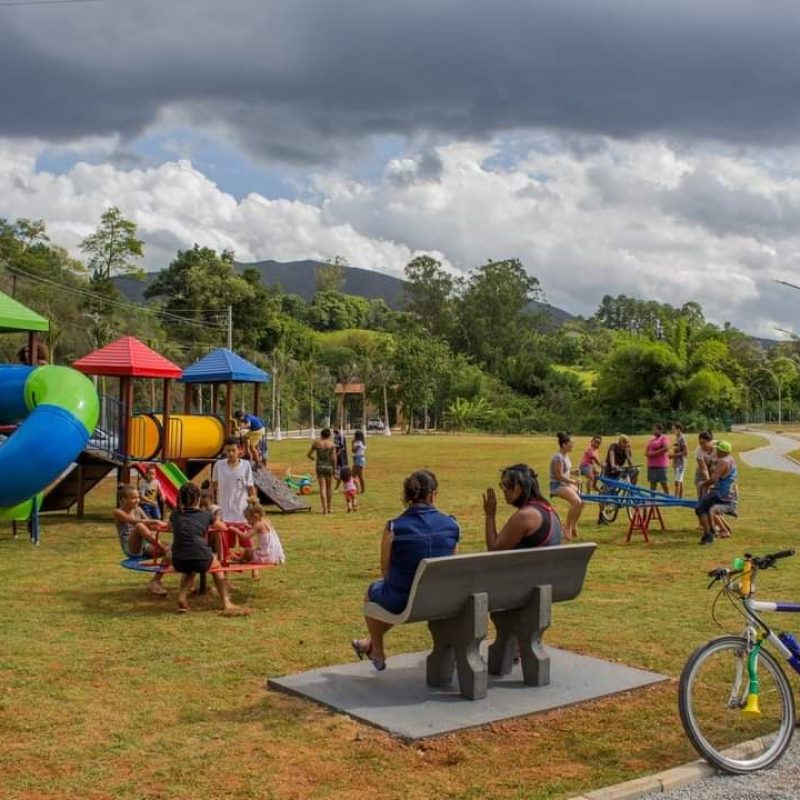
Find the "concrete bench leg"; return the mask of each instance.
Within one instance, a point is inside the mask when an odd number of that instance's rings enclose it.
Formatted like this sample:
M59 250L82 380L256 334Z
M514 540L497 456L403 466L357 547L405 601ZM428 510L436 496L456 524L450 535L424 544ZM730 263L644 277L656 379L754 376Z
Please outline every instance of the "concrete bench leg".
M491 618L497 630L497 638L489 648L488 670L491 675L501 675L508 674L512 668L513 659L519 651L521 661L524 684L534 686L548 685L550 681L550 659L541 641L542 634L551 625L552 588L549 584L534 588L529 604L525 608L492 613Z
M428 626L433 638L433 649L427 659L427 682L429 686L440 688L449 686L452 679L453 669L457 668L460 692L463 697L474 700L486 698L488 679L487 667L479 651L480 644L487 634L488 623L488 594L478 593L471 596L458 616L450 619L429 621Z

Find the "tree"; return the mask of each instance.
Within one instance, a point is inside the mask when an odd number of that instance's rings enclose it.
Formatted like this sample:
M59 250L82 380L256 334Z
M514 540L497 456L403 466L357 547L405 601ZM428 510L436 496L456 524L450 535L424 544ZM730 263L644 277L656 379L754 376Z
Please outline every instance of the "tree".
M347 261L341 256L337 255L327 263L317 266L315 270L315 289L317 293L334 292L341 292L346 278L346 269L348 265Z
M673 350L665 343L637 340L617 347L602 363L597 384L597 395L600 402L611 410L632 408L643 405L649 406L655 412L666 412L674 407L676 395L680 388L682 364Z
M234 319L243 327L252 319L248 314L259 286L235 273L232 254L223 252L220 256L212 249L196 245L190 250L180 251L167 269L160 272L145 293L145 297L152 299L161 298L164 302L164 310L176 316L172 328L183 338L189 341L210 344L224 342L225 330L223 319L228 305L232 306ZM237 343L243 339L243 343L250 344L258 340L258 334L246 329L245 336L239 327L235 330ZM184 323L179 318L188 319Z
M460 300L460 333L464 349L493 374L499 374L502 362L511 354L519 352L519 346L526 333L534 328L534 321L529 312L529 305L531 301L539 298L541 294L538 280L527 273L518 258L502 261L490 262L472 272L465 290Z
M493 415L493 410L486 398L480 397L472 401L458 396L448 407L444 416L445 423L453 430L463 430L490 419Z
M409 416L409 430L413 423L413 410L419 409L424 411L425 424L427 421L427 409L435 399L435 390L442 378L446 373L452 356L446 341L429 337L410 336L399 339L393 361L398 387L398 395Z
M102 214L100 224L95 233L83 240L80 245L81 250L88 255L88 264L92 272L92 282L110 281L112 277L122 275L141 278L144 273L134 260L143 257L143 241L136 237L136 224L124 218L118 207L111 207Z
M361 327L365 323L369 310L369 301L361 297L343 294L336 291L316 292L306 311L306 318L309 325L316 330L327 331L342 330Z
M417 256L405 266L405 307L431 335L447 339L452 335L454 326L454 303L455 295L460 284L455 277L445 271L439 261L429 256Z

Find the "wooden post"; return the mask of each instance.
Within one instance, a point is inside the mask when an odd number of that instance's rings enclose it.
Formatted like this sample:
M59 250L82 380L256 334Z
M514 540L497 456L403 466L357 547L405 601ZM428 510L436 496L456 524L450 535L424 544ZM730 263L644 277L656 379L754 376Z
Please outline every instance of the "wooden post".
M78 519L82 519L84 516L85 482L84 477L84 465L80 461L77 466L77 478L78 482L77 489L77 493L78 497L77 502L77 509L76 511Z
M219 384L213 384L212 387L211 413L216 416L219 412ZM227 430L227 425L225 425L225 430Z
M231 420L233 412L233 383L229 380L226 384L225 423L226 436L232 435L233 431Z
M161 459L163 463L170 460L171 451L170 432L171 379L165 378L163 384L163 398L162 419L164 434L162 445ZM176 444L175 450L177 456L180 452L180 447Z
M184 404L183 406L184 414L188 415L191 414L192 398L193 388L194 384L184 383Z
M260 416L259 412L260 390L260 384L254 382L253 405L253 414L256 416Z
M120 448L123 458L123 464L119 470L120 483L121 482L126 484L130 482L130 432L133 402L133 383L130 377L124 376L120 378L120 399L122 406L121 444Z
M37 356L38 344L36 332L30 331L28 334L28 364L31 366L37 366L38 362Z

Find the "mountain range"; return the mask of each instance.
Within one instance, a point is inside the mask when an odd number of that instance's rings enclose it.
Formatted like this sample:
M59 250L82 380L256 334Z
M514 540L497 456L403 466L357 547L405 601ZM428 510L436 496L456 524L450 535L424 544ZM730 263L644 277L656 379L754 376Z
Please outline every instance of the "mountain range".
M310 260L283 262L266 260L252 263L235 263L236 270L241 273L248 269L255 269L260 273L262 282L265 286L280 286L284 292L296 294L309 302L315 291L316 269L325 262ZM367 299L383 299L391 309L398 310L403 307L404 281L396 277L356 267L344 267L344 283L342 289L344 293L363 297ZM114 279L117 287L128 300L140 304L147 303L144 294L159 273L147 273L143 281L121 276ZM576 317L572 314L545 303L533 301L530 309L549 317L556 326Z

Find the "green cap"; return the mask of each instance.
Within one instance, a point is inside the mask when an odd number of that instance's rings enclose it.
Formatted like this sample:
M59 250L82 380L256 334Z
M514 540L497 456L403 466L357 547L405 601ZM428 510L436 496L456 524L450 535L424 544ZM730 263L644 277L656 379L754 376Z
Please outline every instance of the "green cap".
M715 446L717 450L723 452L728 453L732 453L732 445L728 441L724 440L718 440Z

